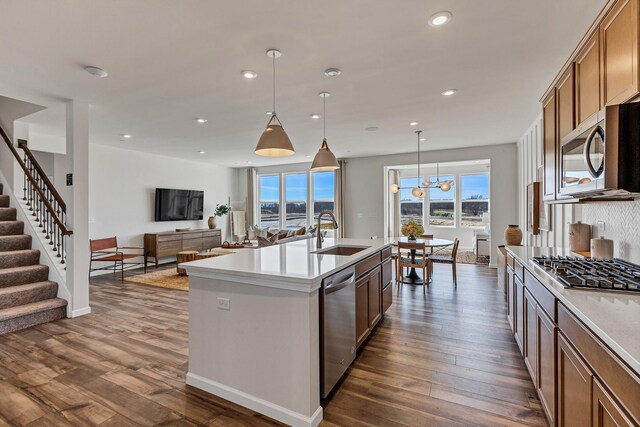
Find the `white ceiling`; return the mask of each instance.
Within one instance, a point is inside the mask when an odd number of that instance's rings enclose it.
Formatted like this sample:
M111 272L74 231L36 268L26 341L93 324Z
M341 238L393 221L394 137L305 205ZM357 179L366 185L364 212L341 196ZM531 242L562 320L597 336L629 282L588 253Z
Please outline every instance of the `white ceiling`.
M413 151L415 142L411 121L418 120L427 140L423 145L424 150L514 142L540 112L539 98L603 6L606 0L326 0L322 1L278 0L207 1L203 0L20 1L0 0L3 22L0 28L0 95L46 100L50 106L65 99L86 99L90 104L91 142L233 166L304 162L316 152L322 138L322 121L309 119L310 113L322 113L320 91L329 90L327 136L331 147L340 158ZM284 53L277 62L278 92L277 111L298 153L291 158L263 159L252 152L268 118L264 112L271 109L271 63L264 50L273 46ZM447 25L436 29L427 25L428 16L440 10L451 10L454 19ZM110 73L107 79L93 78L82 69L86 65L100 66ZM337 78L324 77L323 69L336 66L344 72ZM258 71L258 79L246 80L239 74L244 69ZM447 87L460 91L449 99L439 95ZM38 119L42 127L56 128L45 115ZM204 126L195 123L196 116L210 120ZM121 142L121 133L131 133L134 138ZM379 126L378 132L365 132L367 126Z

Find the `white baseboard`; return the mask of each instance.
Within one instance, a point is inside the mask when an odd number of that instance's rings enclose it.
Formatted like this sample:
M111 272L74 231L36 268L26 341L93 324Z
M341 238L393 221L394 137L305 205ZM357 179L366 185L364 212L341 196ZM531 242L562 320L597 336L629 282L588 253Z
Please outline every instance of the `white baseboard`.
M78 316L86 315L91 313L91 307L89 306L86 307L74 310L71 313L71 318L80 317Z
M320 405L311 417L304 415L233 388L189 372L186 377L186 383L190 385L260 413L281 422L294 427L317 427L322 420L323 410Z

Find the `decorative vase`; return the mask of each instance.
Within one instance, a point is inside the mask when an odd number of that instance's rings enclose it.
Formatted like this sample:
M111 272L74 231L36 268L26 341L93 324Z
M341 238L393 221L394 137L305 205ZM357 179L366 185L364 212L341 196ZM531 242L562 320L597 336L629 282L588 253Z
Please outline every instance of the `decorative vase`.
M208 219L208 227L211 229L215 229L217 226L217 218L214 216L210 216Z
M504 232L504 237L506 245L516 246L521 245L523 235L521 230L518 225L508 225Z

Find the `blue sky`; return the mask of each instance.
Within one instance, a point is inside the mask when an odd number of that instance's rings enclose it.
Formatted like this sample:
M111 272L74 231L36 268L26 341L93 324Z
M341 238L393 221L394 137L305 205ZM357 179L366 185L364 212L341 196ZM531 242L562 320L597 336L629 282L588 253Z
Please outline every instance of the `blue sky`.
M488 174L477 174L475 175L460 175L460 182L455 182L455 186L460 185L461 189L462 199L464 200L474 195L481 195L488 199L489 185L489 178ZM418 178L401 178L401 186L410 188L401 190L401 200L419 200L411 195L411 188L418 185ZM444 192L438 189L430 189L430 200L451 200L455 197L454 188L448 192ZM455 178L452 176L440 176L441 181ZM434 176L429 179L434 182L437 180Z
M335 172L318 172L312 174L314 182L314 200L333 200L334 196L334 190ZM285 174L286 200L306 200L307 188L307 173L298 173L294 174ZM260 195L261 201L279 201L279 175L260 176Z

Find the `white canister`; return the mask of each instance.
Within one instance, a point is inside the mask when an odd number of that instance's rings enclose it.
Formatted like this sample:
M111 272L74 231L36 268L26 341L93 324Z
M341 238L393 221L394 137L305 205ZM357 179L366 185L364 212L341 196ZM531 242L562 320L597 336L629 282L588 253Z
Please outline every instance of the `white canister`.
M591 239L590 249L592 258L605 259L613 259L613 240L609 239L605 239L605 236L600 237Z

